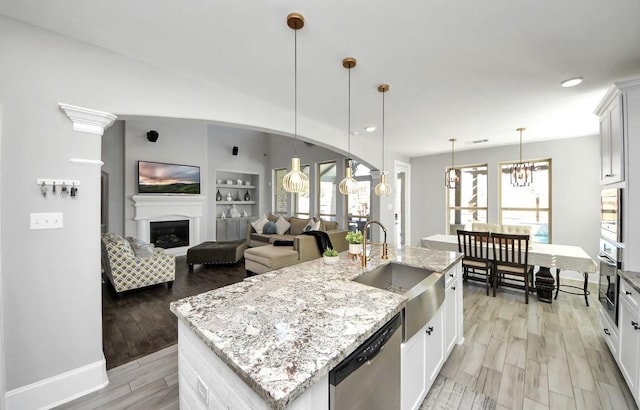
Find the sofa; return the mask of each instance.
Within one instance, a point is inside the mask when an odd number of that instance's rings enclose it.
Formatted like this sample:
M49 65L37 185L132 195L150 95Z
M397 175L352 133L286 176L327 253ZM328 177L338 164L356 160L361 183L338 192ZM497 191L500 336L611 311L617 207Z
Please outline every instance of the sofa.
M337 221L325 221L317 218L307 219L285 216L281 217L290 225L286 228L274 233L257 232L256 227L261 228L259 223L247 224L247 248L244 253L246 270L251 273L258 274L318 258L322 256L314 236L302 234L308 226L314 225L310 230L317 230L326 232L331 242L333 248L341 252L349 249L345 238L347 231L339 228ZM264 216L269 222L277 223L280 217L273 215Z
M167 253L161 248L155 248L152 244L148 244L135 238L124 238L118 234L106 233L101 236L102 256L102 267L103 273L112 285L118 295L125 291L162 283L166 283L170 289L175 278L175 256Z

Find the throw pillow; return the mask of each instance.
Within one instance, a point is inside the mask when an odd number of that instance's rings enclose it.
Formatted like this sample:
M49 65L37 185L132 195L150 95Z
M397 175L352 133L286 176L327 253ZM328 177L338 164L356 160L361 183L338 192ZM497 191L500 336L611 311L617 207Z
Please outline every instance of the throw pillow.
M250 223L258 234L262 234L263 232L263 228L266 223L269 222L266 216L264 215L254 222Z
M276 222L277 230L277 234L280 235L284 235L286 231L290 229L290 224L284 217L280 216L278 220Z
M303 229L303 232L307 232L309 231L316 230L315 228L316 224L313 219L309 219L308 223L307 223Z
M273 221L268 221L263 227L263 234L272 235L270 234L275 234L277 231L277 227L276 223L272 222Z
M136 238L130 237L125 238L130 244L133 250L136 257L149 258L153 256L153 250L150 244Z
M318 231L322 230L321 227L322 225L321 220L317 220L319 221L315 222L314 227L312 230Z

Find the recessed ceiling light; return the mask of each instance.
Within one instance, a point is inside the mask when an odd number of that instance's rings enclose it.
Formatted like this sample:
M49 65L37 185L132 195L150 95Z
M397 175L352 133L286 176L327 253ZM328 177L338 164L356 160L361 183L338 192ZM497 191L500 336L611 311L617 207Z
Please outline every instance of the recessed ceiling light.
M374 126L369 126L365 128L365 131L370 132L374 132L376 129L376 127Z
M567 87L571 87L575 86L579 84L583 81L583 78L581 77L576 77L574 78L568 79L564 81L561 82L561 86L566 88Z
M355 136L359 135L359 132L357 131L353 131L352 130L351 135Z

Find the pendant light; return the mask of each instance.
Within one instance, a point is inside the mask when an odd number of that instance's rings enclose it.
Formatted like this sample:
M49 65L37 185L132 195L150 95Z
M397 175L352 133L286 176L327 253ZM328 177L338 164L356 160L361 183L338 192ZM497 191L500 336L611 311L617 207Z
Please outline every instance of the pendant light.
M385 163L384 161L385 139L385 94L391 87L387 84L382 84L378 86L378 90L382 95L382 161L381 168L380 181L375 187L374 191L377 196L382 196L386 197L391 194L392 190L391 186L386 182L386 171L384 171L384 167Z
M445 186L450 189L456 189L459 185L460 179L458 175L458 170L454 168L454 144L456 140L455 138L448 139L451 143L451 167L445 171Z
M308 176L301 171L300 166L300 159L297 154L297 30L303 28L304 24L304 17L298 13L290 13L287 17L287 25L294 30L294 156L291 160L291 171L284 176L283 183L284 191L297 193L306 192L309 188L309 181Z
M353 177L352 163L350 149L351 125L351 69L356 66L356 59L352 57L349 57L344 59L342 63L343 67L348 69L349 76L348 77L348 151L347 166L345 172L345 178L340 182L339 187L340 193L345 195L358 193L359 188L357 182Z
M520 161L512 166L510 171L511 177L511 184L515 187L523 187L531 185L532 181L533 172L533 164L529 162L522 162L522 133L526 128L517 128L516 131L519 131L520 137Z

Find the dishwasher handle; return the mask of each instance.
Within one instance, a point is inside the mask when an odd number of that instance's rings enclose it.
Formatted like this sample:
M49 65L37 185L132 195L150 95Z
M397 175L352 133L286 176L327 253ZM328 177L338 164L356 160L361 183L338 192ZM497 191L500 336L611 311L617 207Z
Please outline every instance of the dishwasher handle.
M383 350L386 343L400 327L401 321L399 313L380 329L331 371L330 370L329 379L331 385L336 386L359 368L372 360Z

